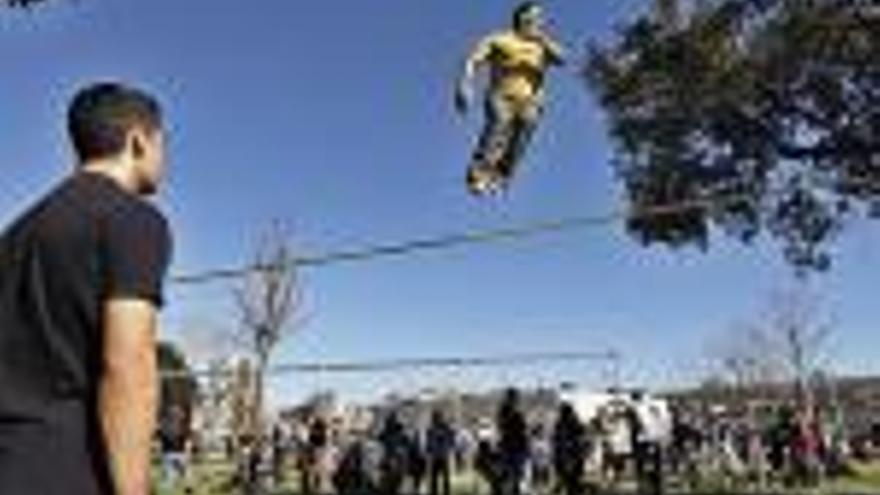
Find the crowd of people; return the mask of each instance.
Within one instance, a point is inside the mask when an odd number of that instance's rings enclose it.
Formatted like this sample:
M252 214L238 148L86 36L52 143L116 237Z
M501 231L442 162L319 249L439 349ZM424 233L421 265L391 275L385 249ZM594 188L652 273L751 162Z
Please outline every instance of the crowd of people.
M687 480L698 480L710 474L715 478L733 484L750 484L765 487L769 485L806 486L818 484L822 479L844 475L847 471L847 461L853 454L852 443L844 433L842 425L831 417L823 417L813 408L798 408L782 404L760 414L743 414L717 409L699 414L692 411L684 411L674 414L673 428L668 447L669 471Z
M319 413L292 425L279 423L266 438L263 449L243 458L242 476L271 480L276 485L295 485L302 494L418 494L485 493L491 495L547 494L551 493L576 494L637 489L639 493L662 493L665 489L698 490L712 486L767 488L774 486L807 486L844 473L851 450L840 430L815 414L780 404L757 412L705 406L688 407L637 392L608 395L595 407L585 407L576 400L561 398L552 414L536 414L526 408L518 390L506 390L494 416L470 421L452 417L440 407L429 412L429 420L417 423L393 408L386 410L367 427L349 428ZM168 461L175 476L181 460L174 451Z
M326 420L319 417L310 422L305 433L294 435L285 451L296 459L302 493L376 494L425 493L432 495L450 495L455 483L468 483L467 491L486 491L494 495L517 495L537 488L549 490L554 479L566 493L583 493L583 468L589 448L586 428L569 404L561 404L557 420L549 429L540 424L530 425L522 406L519 393L512 389L506 392L494 421L485 418L472 425L457 425L440 409L433 410L425 427L417 428L406 425L397 412L391 411L370 430L354 432L334 432Z

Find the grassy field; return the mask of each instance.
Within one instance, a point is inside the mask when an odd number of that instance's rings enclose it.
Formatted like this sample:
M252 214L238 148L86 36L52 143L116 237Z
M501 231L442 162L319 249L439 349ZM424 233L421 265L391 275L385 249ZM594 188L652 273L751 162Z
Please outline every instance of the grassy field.
M835 480L827 484L825 493L853 494L858 493L880 493L880 462L866 464L851 464L853 471L852 475Z
M809 488L775 489L759 491L753 489L725 488L721 483L709 483L698 493L727 494L765 494L770 493L784 495L857 495L880 494L880 462L865 464L852 464L852 475L826 482L817 487ZM228 485L232 469L229 465L215 464L196 468L191 472L187 485L189 490L182 486L175 488L161 487L157 480L157 495L228 495L235 492ZM486 493L486 489L474 477L460 477L454 481L454 495L481 495ZM273 491L268 495L298 495L296 473L291 473L291 479L282 486ZM620 488L623 493L635 493L633 487L625 485ZM677 490L673 493L683 493Z

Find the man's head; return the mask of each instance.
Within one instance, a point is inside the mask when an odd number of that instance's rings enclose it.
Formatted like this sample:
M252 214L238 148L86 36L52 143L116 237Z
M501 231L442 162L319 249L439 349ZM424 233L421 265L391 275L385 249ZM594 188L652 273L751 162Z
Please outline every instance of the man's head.
M514 30L520 34L531 35L541 31L543 27L543 14L541 6L536 1L523 1L514 9L512 21Z
M508 405L514 407L518 407L520 398L519 391L515 388L509 388L505 390L503 402Z
M117 83L98 83L83 88L75 95L68 111L68 130L80 166L89 166L98 163L108 163L124 169L114 171L127 176L138 194L152 194L158 187L164 167L164 145L161 109L157 101L145 92Z

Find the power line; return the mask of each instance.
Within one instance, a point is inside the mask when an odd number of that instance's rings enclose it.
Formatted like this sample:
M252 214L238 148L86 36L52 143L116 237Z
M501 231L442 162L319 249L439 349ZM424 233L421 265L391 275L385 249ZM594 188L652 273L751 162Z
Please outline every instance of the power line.
M287 363L273 366L266 370L267 375L274 376L293 373L316 374L351 374L446 368L483 368L517 366L555 362L579 362L594 361L617 362L622 358L616 350L579 352L531 353L497 355L474 357L403 358L386 360L297 363ZM236 375L236 369L223 368L225 369L206 369L190 371L178 371L162 372L161 377L168 379L177 378L224 377Z
M646 208L636 215L623 210L617 210L602 214L577 216L547 220L542 220L510 227L482 230L475 230L428 238L418 239L394 243L370 245L354 249L345 249L294 258L290 264L296 267L319 267L347 262L360 262L386 257L408 255L417 252L442 250L466 245L485 244L508 240L522 239L539 235L605 225L625 218L658 216L718 206L719 200L730 201L749 199L748 195L731 196L704 199ZM172 283L180 285L196 285L244 277L250 273L272 269L273 266L250 265L245 267L215 269L197 273L177 275L171 278Z

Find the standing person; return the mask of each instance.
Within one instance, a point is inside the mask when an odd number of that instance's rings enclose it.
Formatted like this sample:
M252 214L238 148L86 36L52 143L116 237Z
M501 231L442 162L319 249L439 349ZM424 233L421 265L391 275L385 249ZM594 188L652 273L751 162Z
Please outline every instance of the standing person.
M614 399L609 405L604 415L607 423L605 427L607 432L605 440L606 444L605 453L603 457L602 470L609 485L615 487L623 478L626 472L628 463L633 456L633 450L632 418L628 413L628 405L620 399Z
M164 140L160 105L144 91L116 83L99 83L84 88L75 95L68 110L67 124L77 163L74 173L23 215L0 237L0 494L9 495L148 495L151 443L157 422L158 380L156 350L157 313L163 302L162 281L171 257L171 236L165 217L147 200L159 187L164 167Z
M468 57L457 86L455 101L457 110L462 114L466 112L472 100L472 80L481 67L488 66L489 80L485 102L485 124L467 174L467 184L471 194L480 195L506 188L512 177L516 166L526 149L542 112L544 96L544 81L548 67L563 64L563 49L544 29L543 12L537 2L522 2L514 11L511 29L492 34L482 39Z
M795 433L792 443L792 454L797 481L803 486L812 486L818 482L819 468L819 454L821 446L821 434L812 409L802 409L796 414Z
M333 484L338 495L367 495L376 492L371 485L367 471L365 445L364 439L358 436L343 448L333 476Z
M551 486L553 467L553 454L552 441L545 428L544 424L538 423L533 428L531 434L531 448L530 457L531 461L530 478L530 486L533 493L546 493Z
M491 421L487 418L481 418L477 427L477 444L476 453L474 461L474 468L488 486L490 495L500 495L501 491L501 476L500 459L496 439L497 435L496 432L497 428L493 428Z
M474 464L474 459L477 448L477 441L474 434L469 427L461 426L457 430L455 435L456 467L457 472L469 475L473 472Z
M427 432L427 447L430 483L429 490L429 495L451 495L451 479L450 466L455 440L455 434L452 428L439 410L435 410L432 414L430 425Z
M635 422L634 453L636 457L636 470L640 488L643 492L651 494L661 494L663 487L663 451L669 442L671 427L670 419L665 404L660 400L647 396L641 392L635 392L633 396L632 412Z
M169 409L167 413L160 421L158 432L162 461L162 479L167 488L173 490L186 481L187 475L188 454L190 442L188 436L188 417L183 408L178 404L174 404Z
M644 436L644 424L637 408L638 403L641 399L639 394L635 393L632 398L631 402L626 405L624 412L624 419L627 425L627 430L630 436L629 442L631 455L633 460L633 468L638 488L640 492L646 488L648 479L649 459L649 455L648 444L643 440Z
M411 483L411 488L413 495L420 495L425 476L428 470L428 461L426 457L425 447L421 430L415 429L408 434L407 451L407 470Z
M795 428L793 418L793 411L786 404L777 409L775 417L767 432L767 443L769 447L768 460L773 477L787 486L791 481L790 470L792 464L791 460L792 446L795 435Z
M247 435L244 445L243 466L242 465L243 474L241 484L243 495L257 495L261 489L261 474L264 457L264 446L258 437L259 433Z
M586 428L580 420L571 405L564 402L560 407L558 418L554 427L552 440L553 454L553 463L559 484L565 495L580 495L584 489L584 471L587 454L587 447Z
M380 471L380 493L384 495L398 495L401 491L402 485L405 477L408 457L408 441L405 430L396 413L392 412L386 418L378 440L382 447L382 457Z
M301 479L301 491L306 495L322 494L329 486L328 480L329 476L327 459L330 448L329 430L326 420L320 416L316 416L311 422L308 429L307 444L305 448L305 469Z
M499 432L498 452L503 495L520 495L525 467L530 452L526 419L520 409L520 400L518 391L509 388L506 392L498 413L497 423Z
M703 446L703 439L707 433L700 430L697 424L696 414L681 407L673 410L672 419L670 453L670 468L673 474L691 484L697 482L699 453Z
M290 435L280 419L273 426L271 432L271 443L272 475L274 487L281 486L284 482L285 471L287 456L289 451Z

